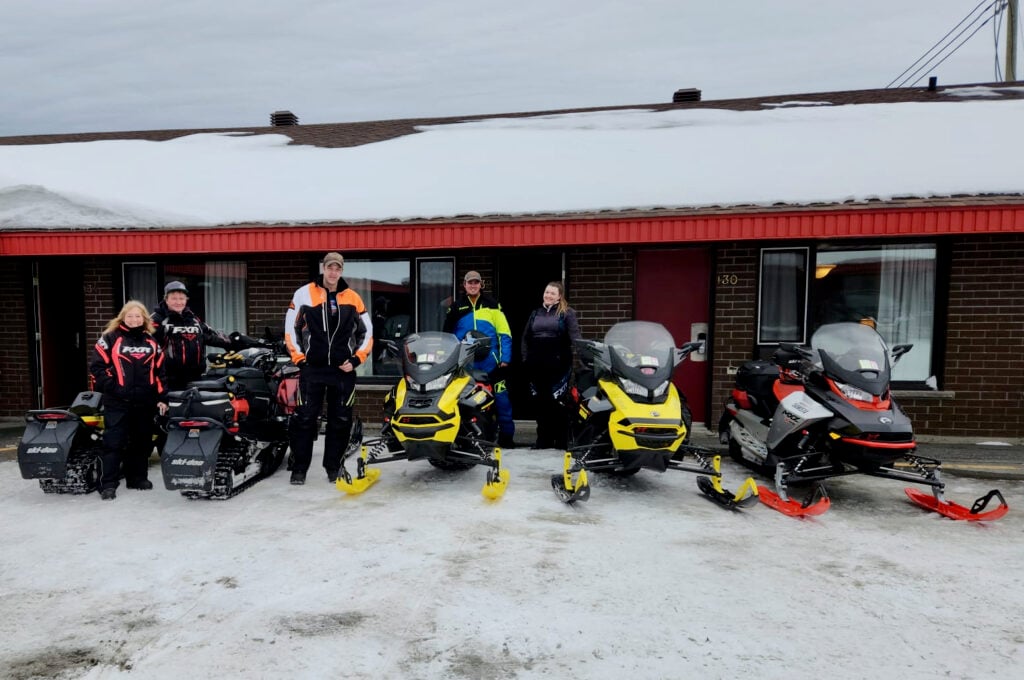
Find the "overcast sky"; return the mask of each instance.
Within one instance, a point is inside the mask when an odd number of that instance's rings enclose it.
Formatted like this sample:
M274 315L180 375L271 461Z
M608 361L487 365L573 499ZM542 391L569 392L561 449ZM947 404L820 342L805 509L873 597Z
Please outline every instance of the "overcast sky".
M239 0L48 0L37 2L0 0L0 136L65 132L267 125L272 110L292 110L303 124L664 102L680 87L700 87L706 99L885 87L979 6L976 0L869 0L826 2L807 0L726 3L685 0L636 0L626 3L601 3L590 0L347 0L290 0L286 3L246 2ZM1003 59L991 21L942 64L919 74L923 85L932 72L942 84L992 82ZM961 40L983 24L984 18L969 28Z

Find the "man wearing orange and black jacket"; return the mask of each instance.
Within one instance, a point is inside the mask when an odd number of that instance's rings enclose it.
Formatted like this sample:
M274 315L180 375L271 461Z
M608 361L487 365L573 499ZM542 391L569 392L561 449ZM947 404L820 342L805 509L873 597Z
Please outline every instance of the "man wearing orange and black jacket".
M351 434L356 368L365 361L372 347L373 332L371 319L360 296L341 278L345 260L338 252L330 252L324 257L322 283L314 281L296 290L286 315L285 326L285 340L293 361L301 370L297 408L289 426L293 458L291 484L303 485L312 457L312 448L317 432L317 422L326 395L327 417L323 464L330 482L336 481L344 452Z

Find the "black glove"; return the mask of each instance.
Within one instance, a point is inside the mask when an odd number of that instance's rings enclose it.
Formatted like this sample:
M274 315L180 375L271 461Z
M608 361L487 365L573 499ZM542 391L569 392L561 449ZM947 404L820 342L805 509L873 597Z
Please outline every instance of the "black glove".
M353 368L354 369L358 367L362 362L359 356L354 355L350 357L349 361Z

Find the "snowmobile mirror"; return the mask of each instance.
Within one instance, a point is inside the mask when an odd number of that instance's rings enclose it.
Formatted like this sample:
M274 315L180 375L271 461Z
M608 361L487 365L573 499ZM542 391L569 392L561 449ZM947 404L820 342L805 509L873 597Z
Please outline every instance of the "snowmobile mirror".
M895 346L891 349L894 364L905 354L911 350L914 344L901 344Z

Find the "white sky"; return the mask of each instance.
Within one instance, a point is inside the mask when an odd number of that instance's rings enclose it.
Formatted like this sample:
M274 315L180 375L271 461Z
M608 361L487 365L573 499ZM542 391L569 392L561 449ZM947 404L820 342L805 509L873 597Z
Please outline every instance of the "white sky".
M504 458L512 477L504 498L491 504L480 495L485 469L443 474L421 461L383 464L381 480L360 497L347 497L328 484L321 469L319 444L306 486L292 487L284 470L226 502L191 502L164 488L154 459L151 492L119 490L117 500L43 495L35 481L21 479L15 461L0 462L0 546L0 677L105 680L120 678L470 679L485 678L619 680L626 678L903 679L1018 677L1024 657L1021 612L1024 608L1022 482L997 483L1014 511L988 526L954 522L909 504L899 482L856 476L830 482L834 507L820 518L798 521L759 505L739 513L724 511L700 496L692 473L643 471L627 481L593 475L591 500L572 508L557 500L547 480L562 467L557 451L511 450ZM949 498L968 506L994 483L948 476ZM746 473L727 461L724 484L735 487Z
M659 112L636 110L489 120L431 127L422 133L358 147L334 149L289 145L287 136L204 134L163 142L129 140L34 146L0 145L0 228L48 227L201 226L242 222L285 222L372 220L742 204L805 203L898 197L988 193L1024 193L1020 159L1024 157L1024 100L1002 100L998 91L986 90L982 101L961 101L962 91L949 90L946 102L844 106L786 106L751 112L700 109Z
M140 129L266 126L270 112L287 108L309 123L506 112L664 102L680 87L699 87L708 99L885 87L928 51L979 4L976 0L859 0L855 1L783 0L732 3L668 0L598 3L588 0L427 0L290 0L286 3L258 3L235 0L46 0L42 2L0 0L0 84L0 136ZM920 85L936 74L941 85L998 81L995 63L1004 64L1005 28L993 21L974 34L953 56L921 73ZM952 43L967 39L980 21Z

